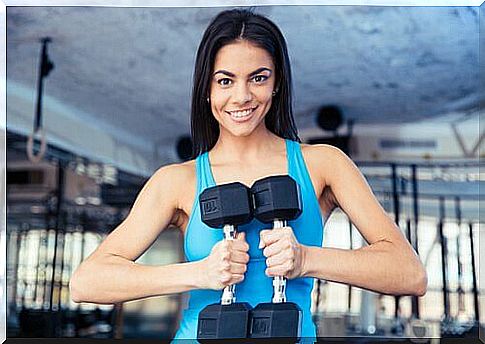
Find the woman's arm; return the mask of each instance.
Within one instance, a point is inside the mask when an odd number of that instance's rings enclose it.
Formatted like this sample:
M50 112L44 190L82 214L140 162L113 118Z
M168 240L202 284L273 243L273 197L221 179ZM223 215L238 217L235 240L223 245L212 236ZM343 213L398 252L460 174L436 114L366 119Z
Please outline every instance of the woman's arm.
M379 204L366 181L354 163L342 152L336 148L327 145L305 146L305 157L307 166L311 166L314 188L320 192L320 203L323 212L328 216L337 205L347 214L369 245L358 249L352 250L306 246L298 243L291 228L287 227L278 231L264 230L260 232L260 248L264 248L263 253L267 258L267 266L266 275L271 276L285 276L289 278L312 277L356 286L386 294L414 295L423 296L427 288L427 277L426 272L418 257L399 229Z
M160 233L173 221L176 211L179 207L178 198L181 179L185 181L183 187L187 188L188 168L177 165L171 165L159 169L149 180L145 185L138 196L128 216L75 271L70 282L71 297L76 302L89 302L107 304L132 300L147 297L182 292L200 287L201 283L200 268L201 261L197 262L174 264L163 266L148 266L133 262L146 251L157 238Z
M349 284L387 294L424 295L427 288L427 277L426 272L418 257L395 223L385 212L373 194L365 179L353 162L342 152L336 148L329 146L312 147L312 159L319 159L319 166L328 166L322 169L319 177L323 181L323 185L330 187L332 198L337 206L344 211L365 239L370 245L354 250L349 250L329 248L304 247L303 252L302 275L314 277L331 281Z
M70 284L71 297L74 302L87 302L101 304L110 304L135 300L150 297L182 292L199 288L197 278L201 261L194 262L173 264L162 266L149 266L132 262L123 257L108 253L103 256L94 257L88 262L84 262L72 277Z

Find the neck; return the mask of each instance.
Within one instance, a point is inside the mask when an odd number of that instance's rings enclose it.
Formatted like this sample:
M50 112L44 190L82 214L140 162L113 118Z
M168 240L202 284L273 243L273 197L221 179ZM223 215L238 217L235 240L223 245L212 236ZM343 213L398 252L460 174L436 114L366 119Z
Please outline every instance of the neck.
M216 159L214 160L222 160L226 162L235 161L239 162L244 161L252 162L267 158L269 156L280 147L279 145L282 139L272 133L263 126L262 126L247 136L235 136L222 130L221 131L218 140L211 153Z

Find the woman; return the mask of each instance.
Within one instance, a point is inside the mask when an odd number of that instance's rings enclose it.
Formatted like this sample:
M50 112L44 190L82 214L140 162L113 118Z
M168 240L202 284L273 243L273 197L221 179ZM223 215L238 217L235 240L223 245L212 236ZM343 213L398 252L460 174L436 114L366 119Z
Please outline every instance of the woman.
M279 29L268 19L245 10L233 10L220 13L206 29L197 53L192 100L192 133L195 159L188 162L161 167L149 180L140 193L129 215L77 269L71 281L71 295L76 302L113 303L173 293L190 292L189 304L184 313L176 338L196 338L197 315L206 304L219 302L223 287L236 283L237 300L253 305L272 300L272 276L287 276L287 300L298 303L303 310L302 337L314 337L316 332L310 313L310 297L314 278L349 284L387 294L424 295L427 287L426 273L417 256L400 231L376 200L364 178L348 157L336 148L326 145L307 145L299 143L291 108L291 70L285 41ZM237 181L249 186L263 176L288 174L296 180L302 191L303 213L282 230L272 231L256 220L241 227L237 240L224 243L221 232L201 223L198 196L206 187ZM184 232L187 262L162 266L145 266L134 262L170 224ZM354 251L322 247L323 222L339 206L349 217L370 245Z

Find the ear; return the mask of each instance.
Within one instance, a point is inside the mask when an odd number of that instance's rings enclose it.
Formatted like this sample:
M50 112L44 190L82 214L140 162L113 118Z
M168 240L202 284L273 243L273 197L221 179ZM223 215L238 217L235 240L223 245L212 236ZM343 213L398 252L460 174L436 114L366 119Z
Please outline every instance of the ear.
M280 89L280 80L277 80L275 84L274 90L277 94Z

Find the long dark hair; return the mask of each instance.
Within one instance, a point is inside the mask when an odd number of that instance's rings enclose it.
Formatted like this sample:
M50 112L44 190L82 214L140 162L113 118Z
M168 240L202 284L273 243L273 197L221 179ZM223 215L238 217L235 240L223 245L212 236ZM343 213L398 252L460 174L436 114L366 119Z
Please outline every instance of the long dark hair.
M292 103L291 69L285 40L279 28L266 17L254 13L250 10L244 9L234 9L221 12L215 17L205 31L197 52L194 75L192 96L191 119L191 132L193 144L193 158L213 148L219 136L219 125L212 113L210 105L206 100L210 93L210 85L215 58L218 51L224 46L238 40L246 40L264 49L272 56L276 74L275 90L278 89L273 99L272 104L265 118L265 124L268 130L280 137L300 142L293 116Z

